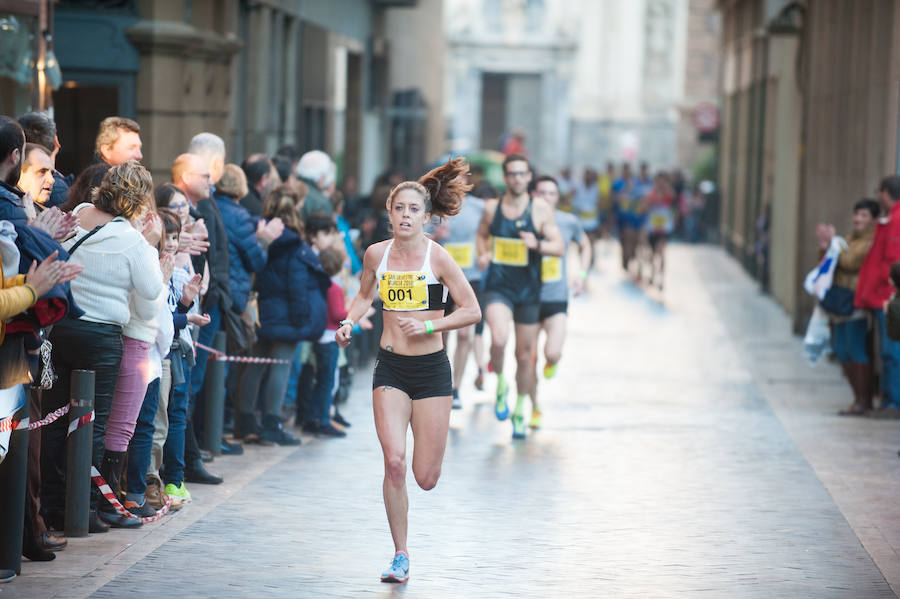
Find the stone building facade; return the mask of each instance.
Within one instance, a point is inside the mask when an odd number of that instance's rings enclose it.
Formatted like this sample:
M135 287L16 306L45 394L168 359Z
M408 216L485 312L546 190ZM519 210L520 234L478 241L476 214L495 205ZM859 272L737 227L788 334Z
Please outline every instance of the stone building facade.
M271 153L287 143L301 150L324 149L337 160L342 175L355 175L366 188L394 156L390 151L410 115L392 109L404 92L426 98L415 114L420 127L403 140L419 142L423 156L396 155L410 162L399 165L414 172L426 162L425 154L442 152L442 93L434 81L443 82L442 0L61 0L56 6L54 43L65 81L52 97L63 146L58 164L63 172L77 172L89 161L98 122L113 113L134 118L141 124L146 164L158 180L165 180L173 157L183 151L192 135L205 129L225 138L230 160L238 162L253 152ZM421 42L414 52L388 39L397 30L410 34L404 41ZM416 23L432 23L430 30L418 32Z
M459 150L500 147L503 138L517 128L526 132L526 147L541 168L552 172L566 165L579 169L588 166L601 167L607 161L647 161L659 169L679 165L684 160L679 152L678 131L682 113L690 113L693 101L715 101L716 69L692 72L690 82L686 82L687 71L689 11L703 11L709 3L695 0L447 0L447 28L449 58L447 115L452 143ZM704 36L717 40L716 31Z

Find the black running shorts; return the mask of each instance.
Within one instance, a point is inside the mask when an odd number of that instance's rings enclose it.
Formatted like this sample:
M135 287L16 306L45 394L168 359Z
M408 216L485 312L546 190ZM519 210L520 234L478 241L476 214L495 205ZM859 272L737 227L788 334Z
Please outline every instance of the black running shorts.
M394 387L404 392L413 400L434 397L452 396L452 381L450 364L445 350L418 356L401 355L379 348L373 375L373 390L385 386Z
M486 307L492 303L502 303L508 307L513 315L514 324L535 324L539 322L540 302L514 303L508 295L496 290L486 290L484 296L484 305Z
M568 301L562 302L544 302L540 304L540 312L539 317L541 322L557 314L561 313L566 314L567 312Z

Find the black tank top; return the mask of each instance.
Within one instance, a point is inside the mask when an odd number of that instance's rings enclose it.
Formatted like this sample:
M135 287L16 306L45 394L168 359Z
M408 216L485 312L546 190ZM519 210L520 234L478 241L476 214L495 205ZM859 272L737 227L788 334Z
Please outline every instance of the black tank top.
M515 219L507 219L502 212L502 200L498 202L489 230L492 237L492 260L485 279L485 291L499 291L515 303L539 303L541 286L541 255L537 251L528 249L519 235L520 231L536 233L532 217L532 201L529 197L528 204L522 215Z

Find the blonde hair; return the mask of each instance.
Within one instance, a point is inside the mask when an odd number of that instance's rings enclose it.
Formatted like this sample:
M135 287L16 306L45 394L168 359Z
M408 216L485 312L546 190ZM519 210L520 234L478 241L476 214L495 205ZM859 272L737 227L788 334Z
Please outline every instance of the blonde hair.
M262 214L265 219L270 220L277 217L281 219L285 227L292 229L302 237L304 236L304 225L300 213L300 207L303 199L289 184L282 184L271 191L264 200Z
M461 177L469 170L464 158L460 157L452 160L428 172L417 181L406 181L399 184L391 190L386 202L386 206L389 212L393 201L398 192L408 189L416 190L424 197L425 211L439 217L454 216L459 212L463 198L472 186Z
M123 117L114 116L105 118L100 124L95 143L95 150L98 156L102 156L101 147L109 145L112 146L119 139L121 130L140 133L140 127L138 123L133 120Z
M95 207L102 211L115 216L121 216L130 220L155 207L152 179L149 173L144 167L134 160L129 160L108 170L104 176L99 187L93 189L91 199Z
M216 184L216 190L221 193L234 199L239 199L245 197L248 193L247 177L241 167L235 164L227 164L224 168L221 178Z

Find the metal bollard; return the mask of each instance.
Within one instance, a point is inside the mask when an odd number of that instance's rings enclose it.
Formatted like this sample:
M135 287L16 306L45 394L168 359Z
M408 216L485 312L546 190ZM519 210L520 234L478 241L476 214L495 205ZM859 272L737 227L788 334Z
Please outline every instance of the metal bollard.
M91 479L90 474L92 459L93 422L89 423L73 432L68 438L67 445L66 495L65 518L65 533L67 537L83 537L88 535ZM73 370L71 376L69 422L75 421L94 410L95 371Z
M23 535L28 446L28 429L22 429L11 432L9 450L0 466L0 569L13 570L17 574L21 574L21 564ZM29 398L20 384L19 391L25 394L25 404L13 415L13 420L21 421L29 417Z
M206 370L206 379L204 383L204 431L203 448L215 455L221 455L221 440L223 436L225 391L225 380L226 362L209 358ZM214 340L213 346L217 351L225 352L226 346L226 335L225 331L219 331Z

